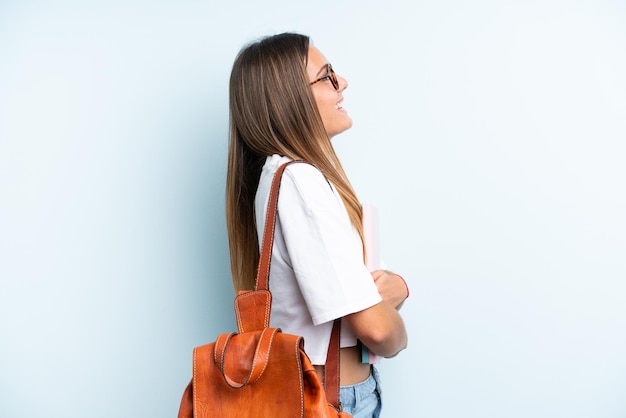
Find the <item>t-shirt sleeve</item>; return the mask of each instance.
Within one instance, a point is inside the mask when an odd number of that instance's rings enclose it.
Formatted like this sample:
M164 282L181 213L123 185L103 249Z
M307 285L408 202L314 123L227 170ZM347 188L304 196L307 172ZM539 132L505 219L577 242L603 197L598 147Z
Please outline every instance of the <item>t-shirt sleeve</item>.
M382 300L370 274L363 261L362 245L358 233L351 223L342 200L319 170L308 164L292 164L286 170L281 183L278 206L278 215L290 261L299 286L314 324L318 325L373 306Z

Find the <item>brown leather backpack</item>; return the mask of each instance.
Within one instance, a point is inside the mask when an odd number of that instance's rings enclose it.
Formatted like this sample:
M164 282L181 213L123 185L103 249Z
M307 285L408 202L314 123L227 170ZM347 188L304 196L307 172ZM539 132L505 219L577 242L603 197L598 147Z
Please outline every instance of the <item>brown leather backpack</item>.
M235 311L239 333L222 334L212 343L195 348L193 355L193 376L183 395L178 418L248 418L295 418L351 418L349 414L339 411L339 380L340 320L335 321L329 345L323 385L315 369L304 351L303 337L283 333L277 328L269 328L271 308L271 294L269 290L269 272L280 181L287 165L298 161L294 161L281 165L274 176L270 193L258 270L254 290L241 292L235 299Z

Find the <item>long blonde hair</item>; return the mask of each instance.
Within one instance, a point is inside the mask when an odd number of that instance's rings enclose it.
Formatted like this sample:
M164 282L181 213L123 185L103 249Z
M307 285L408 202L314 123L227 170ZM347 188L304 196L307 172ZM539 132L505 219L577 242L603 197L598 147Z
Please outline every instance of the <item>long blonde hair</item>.
M236 291L253 288L259 256L258 238L254 214L254 201L261 170L267 156L277 154L294 159L302 159L316 166L336 188L343 201L352 223L363 239L362 214L360 203L343 169L326 132L306 74L309 40L307 36L291 33L284 33L262 39L243 48L235 59L230 78L230 117L228 163L226 183L226 213L233 284Z

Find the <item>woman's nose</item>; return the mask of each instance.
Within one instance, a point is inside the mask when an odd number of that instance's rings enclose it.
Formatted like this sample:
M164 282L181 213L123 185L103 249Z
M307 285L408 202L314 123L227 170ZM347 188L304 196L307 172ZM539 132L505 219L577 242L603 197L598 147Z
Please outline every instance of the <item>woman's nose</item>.
M337 74L337 78L339 83L339 89L337 90L341 91L345 90L348 86L348 83L346 79L338 75Z

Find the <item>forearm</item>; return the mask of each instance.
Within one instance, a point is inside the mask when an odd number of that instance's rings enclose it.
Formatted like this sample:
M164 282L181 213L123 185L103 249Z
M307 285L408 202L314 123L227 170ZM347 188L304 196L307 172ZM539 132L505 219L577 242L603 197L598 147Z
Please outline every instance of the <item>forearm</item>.
M349 315L346 318L354 330L357 336L371 351L380 356L387 357L392 357L407 347L407 335L403 320L400 315L392 305L388 302L383 301L378 304L361 312Z

